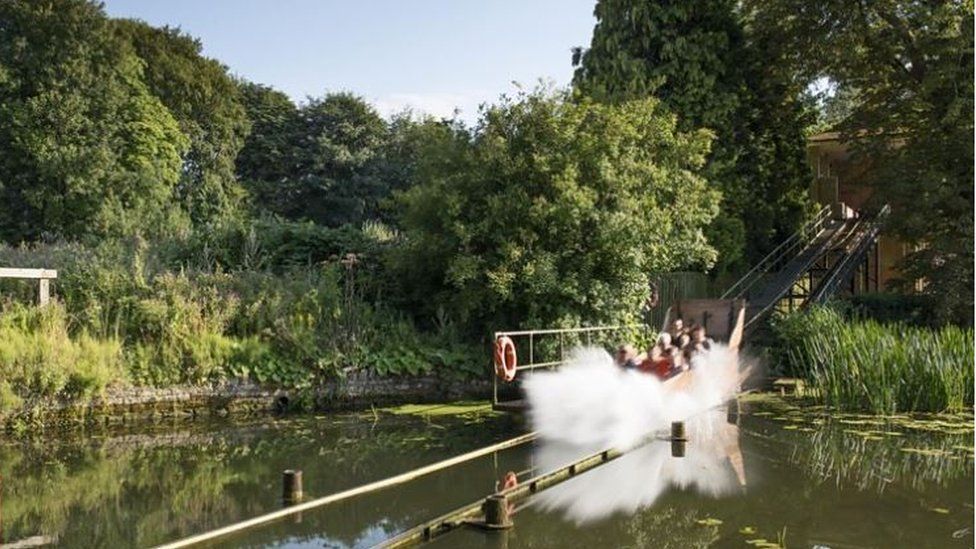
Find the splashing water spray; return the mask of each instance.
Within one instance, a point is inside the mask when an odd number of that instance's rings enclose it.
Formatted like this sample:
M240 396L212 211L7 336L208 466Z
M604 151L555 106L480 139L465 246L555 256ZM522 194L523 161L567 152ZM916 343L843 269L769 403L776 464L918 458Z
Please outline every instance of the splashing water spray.
M624 370L615 365L611 356L599 347L583 347L574 349L565 365L559 371L535 373L527 376L522 385L529 404L529 420L543 440L568 443L574 445L612 447L628 450L656 431L666 428L673 421L682 421L723 403L737 393L742 377L739 372L737 353L724 345L714 344L712 349L693 358L691 370L663 382L654 376L632 370Z

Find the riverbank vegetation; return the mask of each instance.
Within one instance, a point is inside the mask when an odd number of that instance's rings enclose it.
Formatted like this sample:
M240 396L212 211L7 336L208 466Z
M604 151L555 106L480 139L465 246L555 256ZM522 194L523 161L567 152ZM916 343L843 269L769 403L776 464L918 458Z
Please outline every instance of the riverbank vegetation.
M816 396L825 404L837 409L867 411L884 414L911 411L959 411L973 406L974 373L973 330L950 325L935 328L910 325L900 321L882 322L856 314L846 316L834 308L822 307L786 316L773 324L778 340L777 361L784 364L792 374L809 380Z
M779 62L804 45L759 22L758 3L715 2L643 9L643 3L599 3L592 45L574 54L577 71L572 88L522 91L483 107L474 123L402 113L384 119L371 104L351 93L325 93L298 103L273 88L234 77L219 61L202 56L202 43L180 30L109 18L98 4L85 0L14 0L0 5L0 266L58 268L54 306L43 312L24 307L32 292L25 282L0 282L0 410L40 397L85 398L113 384L164 385L218 383L241 378L282 387L307 388L359 368L385 374L483 375L487 334L496 329L632 322L638 317L650 277L684 269L727 278L766 253L810 212L804 135L828 113L846 112L849 126L876 111L876 94L826 108L806 88L812 68ZM912 239L933 243L926 255L937 275L973 285L958 240L972 233L971 187L969 212L924 224L944 232L917 232ZM920 181L946 176L946 190L912 211L938 213L960 181L971 184L972 150L941 156ZM947 44L971 44L967 17L949 10L936 22ZM931 117L903 119L918 142L939 112L952 108L927 91L917 100L932 107ZM952 77L967 68L929 56L925 83ZM945 119L955 132L973 125L962 115ZM954 305L940 321L968 322ZM787 0L764 0L769 10L789 7ZM838 70L838 84L847 91L849 73Z

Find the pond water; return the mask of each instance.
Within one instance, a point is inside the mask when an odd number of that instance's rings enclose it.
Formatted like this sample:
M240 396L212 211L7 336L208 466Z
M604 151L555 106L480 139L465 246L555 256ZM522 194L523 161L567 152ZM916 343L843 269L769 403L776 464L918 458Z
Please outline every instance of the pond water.
M730 423L724 411L705 414L688 423L689 441L684 457L672 457L668 442L653 442L518 505L513 529L500 533L461 528L431 542L432 547L973 547L973 415L875 417L831 414L815 408L796 408L774 398L745 403L737 423ZM143 547L170 541L280 508L281 470L302 468L307 499L382 478L517 435L527 429L516 418L488 412L484 404L417 406L356 414L185 422L57 436L0 440L0 547L25 547L46 544L68 547ZM368 547L410 527L486 496L510 470L525 479L592 450L538 443L502 451L405 484L312 511L218 541L216 547Z

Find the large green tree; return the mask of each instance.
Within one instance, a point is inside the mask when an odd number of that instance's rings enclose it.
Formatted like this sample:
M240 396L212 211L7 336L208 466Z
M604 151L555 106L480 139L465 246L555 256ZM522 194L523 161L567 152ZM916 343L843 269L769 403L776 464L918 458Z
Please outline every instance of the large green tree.
M131 47L112 32L110 23L98 5L80 0L5 0L0 3L0 238L10 242L50 237L104 236L169 230L184 225L174 197L181 171L181 157L188 144L172 115L143 82L143 67Z
M675 1L600 0L594 9L597 20L590 47L574 54L576 88L599 101L618 101L651 96L659 97L679 118L679 127L684 130L706 126L718 135L709 160L708 178L723 192L722 212L708 232L720 252L720 265L727 269L757 260L800 224L805 208L809 174L805 161L803 131L808 122L801 89L769 63L768 49L776 44L752 36L734 0Z
M717 213L718 195L700 174L712 139L708 131L680 132L674 117L654 98L611 105L569 100L565 95L537 92L487 108L474 130L450 124L428 127L428 146L419 152L415 186L398 195L405 245L397 251L393 272L412 310L431 317L441 314L461 321L481 335L492 326L553 326L617 320L632 320L646 294L648 274L694 263L709 266L716 256L702 233Z
M283 94L267 87L244 83L242 87L246 109L255 126L238 158L238 174L254 195L254 203L260 208L290 219L305 220L332 227L384 217L382 203L394 189L402 187L409 178L410 151L413 146L416 122L408 116L397 117L388 123L364 99L349 93L330 93L297 107Z
M128 20L112 20L114 29L130 43L143 62L143 74L150 91L161 100L177 120L183 133L190 138L190 147L184 155L182 175L178 189L178 195L184 207L197 224L217 219L235 212L244 193L235 177L235 161L250 127L238 87L221 63L203 56L200 41L174 28L154 28L140 21Z
M971 324L973 309L973 247L974 243L973 192L973 97L973 1L920 2L912 0L884 0L873 2L848 2L840 0L750 0L745 4L757 27L781 45L779 64L790 68L799 82L828 79L844 102L843 115L835 125L856 154L868 155L874 166L869 175L877 204L891 204L890 230L917 250L903 261L904 284L912 285L917 277L927 280L924 292L934 300L946 318Z

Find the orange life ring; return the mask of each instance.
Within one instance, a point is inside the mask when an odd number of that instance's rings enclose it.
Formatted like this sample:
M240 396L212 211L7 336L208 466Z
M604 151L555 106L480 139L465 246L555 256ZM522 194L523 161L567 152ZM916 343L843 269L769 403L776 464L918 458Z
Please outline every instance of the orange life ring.
M513 380L516 374L517 358L514 342L507 336L501 336L496 339L494 346L494 364L497 376L504 381L509 382Z

